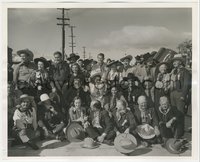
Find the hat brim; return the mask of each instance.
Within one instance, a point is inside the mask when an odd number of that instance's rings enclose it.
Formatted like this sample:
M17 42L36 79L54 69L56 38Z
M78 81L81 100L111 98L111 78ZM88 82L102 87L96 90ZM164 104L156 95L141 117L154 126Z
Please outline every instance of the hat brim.
M185 66L185 62L183 58L179 57L174 57L176 58L171 59L171 63L173 64L173 62L179 60L177 61L181 61L182 65Z
M145 133L145 131L142 127L145 125L139 125L138 127L137 125L136 131L141 138L146 139L151 139L155 137L156 136L154 130L154 128L153 127L149 125L149 126L151 130L149 131L154 132L154 133L148 135L143 133Z
M19 56L23 53L28 55L29 56L33 56L33 53L31 51L25 50L19 50L18 52L17 50L17 55L19 55Z
M36 58L35 60L34 58L34 63L37 65L39 61L42 62L43 62L45 67L49 67L50 66L48 61L45 60L40 58Z
M126 59L129 59L130 61L134 58L130 55L126 56L120 59L121 63L122 62Z
M99 147L100 145L101 144L97 144L93 146L88 147L90 146L86 146L83 144L79 145L83 148L90 149L94 149Z
M77 122L73 122L67 127L66 131L66 135L67 139L71 142L80 142L84 140L85 136L84 130L82 126L78 123ZM81 137L80 138L76 138L72 137L70 133L71 129L73 129L74 128L78 128L81 132Z
M115 138L114 143L115 149L121 153L125 153L124 154L133 152L137 146L137 141L135 137L133 135L124 133L119 135ZM129 148L124 148L124 147L120 145L120 141L123 139L127 138L131 140L134 144L135 145Z
M27 97L20 98L15 101L18 103L22 103L20 102L24 99L29 99L31 101L35 100L33 99L35 98L31 96L27 96Z
M73 56L66 59L69 61L74 58L76 60L77 60L81 57L77 55L75 56Z
M172 148L174 147L171 147L172 143L173 143L177 140L173 138L169 138L171 139L168 139L165 146L168 151L173 154L179 154L184 152L186 150L182 149L184 150L176 150Z

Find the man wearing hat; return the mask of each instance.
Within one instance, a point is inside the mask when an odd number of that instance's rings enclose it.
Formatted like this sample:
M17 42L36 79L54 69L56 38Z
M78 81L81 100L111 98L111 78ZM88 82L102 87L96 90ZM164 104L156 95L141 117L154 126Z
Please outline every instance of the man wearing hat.
M26 94L30 94L30 96L33 92L33 90L30 86L28 82L32 72L36 69L36 68L35 64L30 61L30 58L33 57L33 53L29 50L27 49L23 49L25 50L21 50L17 51L17 53L21 58L21 63L16 66L14 70L13 76L13 80L15 84L15 87L20 90L24 93Z
M130 73L134 73L134 69L135 71L134 67L131 66L130 63L133 58L131 55L128 55L120 59L121 63L122 61L123 66L123 70L122 71L120 80L123 80L124 77L128 77L126 76Z
M99 73L101 77L101 80L105 81L107 77L108 69L106 66L106 62L105 64L104 61L105 57L103 53L99 53L97 56L97 63L94 65L93 66L91 72L90 76L91 75L92 76L96 74L97 73Z
M48 137L52 137L57 138L61 140L64 140L64 134L63 129L65 126L67 121L63 120L65 119L63 115L56 106L50 99L48 95L44 93L40 96L40 100L38 110L38 126L39 126L42 137L46 138Z
M31 140L37 137L36 132L37 132L36 130L38 125L37 124L36 112L34 108L31 105L31 100L34 99L26 94L22 94L18 100L19 104L20 104L15 111L13 116L14 126L13 131L14 129L15 134L22 142L27 144L32 148L35 150L39 149L38 146Z
M189 90L191 89L191 73L184 67L185 63L183 59L184 58L178 57L174 57L176 58L172 59L173 68L171 72L171 89L170 98L172 106L178 107L176 108L182 113L184 113L185 106L187 103L187 94L189 94Z
M137 100L140 95L145 95L144 89L142 87L139 80L133 73L130 73L126 76L128 77L123 78L123 82L121 81L120 85L124 96L128 104L128 106L134 114L135 107L137 104Z
M66 59L69 61L69 62L70 69L72 64L76 63L76 62L80 57L81 56L74 54L76 53L71 53L69 58Z

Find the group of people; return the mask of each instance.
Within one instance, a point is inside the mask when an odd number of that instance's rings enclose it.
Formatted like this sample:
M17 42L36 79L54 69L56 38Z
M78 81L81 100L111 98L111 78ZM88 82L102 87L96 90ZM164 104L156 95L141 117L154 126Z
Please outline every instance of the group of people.
M191 72L184 67L184 58L176 57L169 62L158 62L151 58L145 62L141 59L136 61L135 65L130 64L133 58L131 55L127 55L119 60L113 60L109 59L105 62L105 57L103 53L97 54L97 61L93 60L83 60L77 55L73 53L65 60L63 60L61 52L54 52L54 61L48 61L42 57L31 60L33 54L30 50L26 49L16 52L21 58L21 63L15 65L9 77L8 86L8 135L17 139L35 149L40 149L32 139L38 137L42 140L44 139L53 138L61 140L68 140L66 133L68 126L73 123L77 123L83 128L85 136L91 138L95 141L112 145L116 136L123 133L131 134L136 138L138 142L146 146L153 144L163 144L170 138L180 139L184 134L184 121L186 110L191 101ZM150 139L145 139L138 133L140 126L145 124L149 126L144 128L148 136L148 128L153 128L155 136Z

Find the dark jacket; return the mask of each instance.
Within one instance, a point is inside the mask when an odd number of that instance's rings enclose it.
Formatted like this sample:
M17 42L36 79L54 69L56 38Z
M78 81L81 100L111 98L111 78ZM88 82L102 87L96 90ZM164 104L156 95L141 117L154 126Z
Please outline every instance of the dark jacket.
M114 129L114 126L110 117L109 116L108 112L107 111L102 109L99 114L100 115L99 118L100 125L103 129L105 134L106 133L107 134ZM89 121L91 124L94 118L94 112L92 111L90 111L89 117Z
M154 109L152 108L147 109L146 114L146 116L145 121L142 121L141 112L139 109L138 105L135 110L135 111L134 115L137 123L139 125L146 123L144 124L148 124L154 127L154 126L158 126L158 118L156 114Z
M136 129L137 124L135 120L135 118L131 111L129 110L127 110L125 114L121 115L121 117L119 121L116 114L117 113L117 109L114 113L115 128L121 133L123 133L128 127L131 133L132 132Z

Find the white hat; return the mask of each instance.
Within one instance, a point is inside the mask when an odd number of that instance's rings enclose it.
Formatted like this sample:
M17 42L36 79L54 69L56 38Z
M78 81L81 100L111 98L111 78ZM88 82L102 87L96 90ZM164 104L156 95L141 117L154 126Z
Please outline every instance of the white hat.
M41 101L38 103L40 104L45 101L49 100L50 99L48 95L48 94L45 93L41 95L40 98Z

